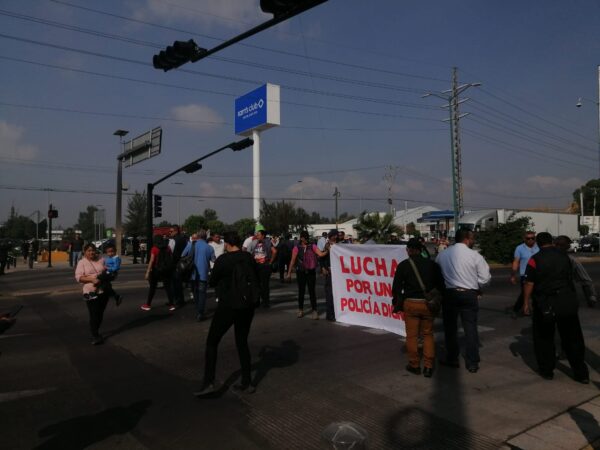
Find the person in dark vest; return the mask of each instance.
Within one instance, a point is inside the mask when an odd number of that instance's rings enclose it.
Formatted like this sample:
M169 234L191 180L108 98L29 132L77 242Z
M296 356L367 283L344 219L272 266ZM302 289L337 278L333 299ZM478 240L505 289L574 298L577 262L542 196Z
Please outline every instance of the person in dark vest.
M325 290L326 308L326 320L333 322L336 322L335 315L334 302L332 284L331 265L330 256L331 248L337 243L338 231L332 228L328 234L328 240L324 247L325 256L321 257L319 261L321 272L325 278L324 286Z
M553 246L552 236L546 232L540 232L535 239L541 250L529 259L525 273L526 279L524 289L524 313L529 314L532 310L532 324L534 351L538 365L539 374L544 378L551 381L556 364L555 329L558 329L563 350L572 369L575 381L589 385L589 372L584 360L585 352L585 344L578 314L578 304L574 284L572 263L565 252Z
M140 242L138 238L134 236L132 239L132 246L133 264L138 264L138 259L140 256Z
M187 237L181 234L180 229L178 225L171 226L169 231L170 237L169 242L169 246L172 252L174 265L176 265L181 258L182 253L186 247L189 241ZM172 296L176 307L181 307L185 302L184 298L183 283L180 273L176 270L174 270L171 282Z

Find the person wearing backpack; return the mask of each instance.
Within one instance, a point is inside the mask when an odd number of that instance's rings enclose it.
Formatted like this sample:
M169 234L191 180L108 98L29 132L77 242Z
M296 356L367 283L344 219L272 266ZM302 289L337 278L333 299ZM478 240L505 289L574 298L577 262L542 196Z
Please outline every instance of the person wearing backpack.
M232 388L239 392L253 393L256 389L251 383L251 357L248 345L248 337L254 315L254 311L259 301L259 288L254 259L250 253L241 250L241 239L235 231L224 232L223 239L226 252L216 259L210 278L210 286L215 288L219 301L209 329L206 344L204 378L200 390L194 394L201 397L215 391L215 377L218 346L222 338L233 324L235 332L235 340L241 366L241 382Z
M292 268L295 267L298 285L298 303L299 309L297 315L298 319L304 317L304 297L306 286L308 286L309 295L312 311L311 317L315 320L319 319L317 308L317 304L315 288L316 282L316 272L318 264L317 258L325 256L327 254L318 249L318 245L309 243L309 235L307 231L300 232L300 242L293 248L291 261L286 278L291 279Z
M168 298L168 303L169 311L174 311L176 308L173 302L172 296L171 285L172 274L174 267L173 256L168 244L168 240L159 235L155 235L153 239L154 244L151 249L151 255L145 275L145 279L149 281L149 289L146 303L141 306L142 310L147 311L151 310L152 301L159 281L163 281L164 289Z

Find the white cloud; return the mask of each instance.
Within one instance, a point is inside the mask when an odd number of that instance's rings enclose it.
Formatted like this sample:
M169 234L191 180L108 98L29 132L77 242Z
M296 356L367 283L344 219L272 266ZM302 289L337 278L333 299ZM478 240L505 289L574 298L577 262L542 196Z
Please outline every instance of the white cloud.
M206 131L212 130L224 124L224 120L216 111L205 105L193 104L172 107L172 115L175 119L183 121L179 125L197 130Z
M135 9L135 17L142 20L159 19L162 23L185 22L192 22L208 28L241 28L255 25L260 21L264 21L267 16L261 12L258 1L246 0L204 0L200 3L196 0L176 0L172 1L160 0L147 0L145 7ZM201 47L206 45L196 41Z
M34 146L23 142L23 137L25 129L22 127L10 124L4 121L0 121L0 157L22 159L31 160L35 158L38 152L37 148Z
M576 177L566 178L561 178L550 176L537 175L532 177L528 178L528 183L532 184L537 187L544 189L555 188L571 188L574 190L585 183L584 181Z

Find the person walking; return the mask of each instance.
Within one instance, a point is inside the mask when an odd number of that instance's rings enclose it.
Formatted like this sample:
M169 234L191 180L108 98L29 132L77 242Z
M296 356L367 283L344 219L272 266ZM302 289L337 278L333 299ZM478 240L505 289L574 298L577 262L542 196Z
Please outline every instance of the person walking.
M214 391L218 346L222 338L233 324L235 332L235 340L241 366L241 382L233 387L235 391L253 393L255 389L251 382L251 356L248 345L248 338L258 297L245 291L249 285L251 290L257 290L258 283L252 255L241 250L241 240L237 232L227 231L223 236L226 253L222 254L215 262L210 280L211 287L215 287L219 301L209 329L206 344L204 378L200 391L196 392L195 396L204 396Z
M194 245L194 258L195 270L192 274L193 293L197 311L197 321L202 321L206 319L205 312L208 281L209 277L210 263L215 260L214 253L214 249L206 242L207 236L207 231L202 229L197 232L197 240L188 242L181 256L186 256L191 253L192 245Z
M335 314L333 294L332 284L331 265L330 257L331 249L337 243L338 231L333 229L328 232L328 240L324 247L324 251L325 255L320 258L319 263L321 268L321 272L325 279L324 281L324 285L326 304L326 320L332 322L336 322Z
M169 230L169 246L173 255L173 263L175 267L181 258L183 252L189 241L187 237L181 234L180 227L177 225L172 225ZM171 285L173 301L176 307L181 307L185 303L183 287L183 281L178 270L173 270L171 282Z
M565 252L553 246L552 236L546 232L539 232L536 238L540 251L531 258L527 264L524 291L524 311L527 315L532 309L532 327L534 351L538 365L538 370L541 377L548 380L553 379L556 363L555 332L557 328L560 336L562 348L566 355L572 370L574 379L583 384L589 384L589 371L585 362L585 344L578 314L578 302L574 285L573 266Z
M104 271L104 263L103 259L99 257L96 247L92 244L88 244L83 247L83 256L77 263L75 271L75 278L77 282L83 284L83 297L85 300L89 315L89 325L92 337L92 345L99 345L105 341L99 331L108 300L108 295L99 288L100 282L98 276Z
M476 373L479 369L480 356L479 351L479 340L477 327L479 304L481 297L481 288L489 283L491 279L489 266L481 255L472 249L475 241L473 231L464 229L459 229L456 234L456 243L440 253L436 259L441 269L446 288L444 292L443 304L443 321L445 337L446 359L440 360L440 364L455 368L459 367L458 318L459 314L466 338L465 361L467 370L472 373Z
M69 251L71 255L72 266L77 266L78 261L82 256L82 250L84 245L84 241L78 233L77 233L74 238L71 242L69 246Z
M525 281L525 271L530 258L539 251L539 248L535 241L535 232L531 231L527 231L523 238L523 242L515 248L510 281L513 285L517 285L517 272L520 277L520 293L512 308L511 314L513 318L517 318L518 314L523 314L523 289Z
M150 254L150 258L145 275L145 279L149 282L149 289L146 303L141 306L141 310L150 311L152 307L152 301L156 292L158 281L162 282L168 299L168 310L173 312L176 308L173 302L171 286L172 272L174 268L172 253L167 241L160 234L153 237L153 245Z
M284 283L286 274L290 267L291 258L292 256L293 244L291 241L291 235L287 234L282 234L277 246L276 245L277 252L278 268L279 272L280 282Z
M327 255L320 250L317 245L309 243L309 235L307 231L300 232L300 243L292 250L292 257L287 274L287 279L291 280L292 267L295 267L298 286L298 310L297 317L301 319L304 315L304 299L306 287L308 287L308 291L311 305L311 318L316 320L320 317L318 315L316 293L315 289L316 283L316 274L318 263L318 257L323 257Z
M429 259L422 257L422 245L418 239L412 238L405 244L408 258L400 263L397 268L393 280L392 291L395 305L399 303L403 304L404 317L406 329L406 346L409 362L405 370L417 375L421 375L421 357L418 350L418 340L421 333L423 340L423 375L429 378L433 375L435 356L435 344L433 332L434 316L427 306L425 294L435 288L442 292L445 287L440 268L437 264ZM425 292L421 286L421 281L426 289Z
M255 232L255 239L249 244L248 251L254 258L260 288L260 296L262 305L265 309L270 307L270 280L272 272L271 268L277 254L277 250L271 245L270 239L266 237L265 228L261 225L257 225Z

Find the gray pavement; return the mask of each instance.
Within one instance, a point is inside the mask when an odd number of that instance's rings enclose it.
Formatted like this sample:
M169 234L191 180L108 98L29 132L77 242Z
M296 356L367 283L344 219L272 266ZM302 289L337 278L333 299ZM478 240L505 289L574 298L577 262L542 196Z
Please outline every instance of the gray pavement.
M582 306L581 313L593 383L584 386L572 380L567 362L561 360L553 381L542 380L535 372L528 318L510 319L503 309L513 302L517 289L507 284L508 271L494 268L494 281L481 304L480 328L482 364L479 373L439 367L431 380L407 373L402 338L387 332L296 317L295 286L273 280L273 309L257 311L250 338L257 393L238 396L228 389L240 373L232 332L226 335L219 349L218 378L222 387L214 398L198 399L190 394L199 387L203 365L203 347L210 322L195 323L192 305L170 314L164 305L164 294L160 291L152 312L139 311L147 289L143 281L143 267L126 264L115 287L126 299L118 309L114 304L108 306L102 330L108 339L104 346L91 347L87 333L87 313L67 263L50 269L38 265L32 270L18 267L0 278L0 311L23 303L16 326L0 337L0 426L3 438L0 448L57 448L134 449L141 448L274 449L328 448L320 437L323 430L331 422L352 421L368 430L370 449L519 449L564 449L599 448L600 433L600 311ZM436 325L438 355L444 355L440 321ZM600 276L600 263L586 265L595 280ZM323 289L318 286L319 304L323 306Z

